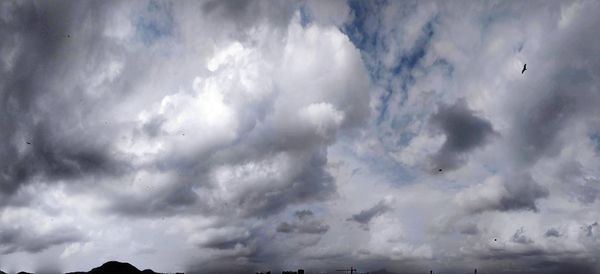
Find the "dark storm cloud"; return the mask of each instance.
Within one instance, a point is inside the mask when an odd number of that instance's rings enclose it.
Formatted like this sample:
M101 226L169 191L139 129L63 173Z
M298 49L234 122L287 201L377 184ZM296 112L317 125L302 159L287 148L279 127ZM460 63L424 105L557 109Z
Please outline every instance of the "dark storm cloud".
M532 251L528 252L523 252L518 254L494 257L487 257L487 266L484 268L480 267L479 271L483 273L483 268L487 273L498 274L562 274L566 273L591 274L598 273L598 269L597 264L594 260L577 258L574 254L548 254L538 251ZM510 263L510 268L503 267L503 264Z
M563 164L557 172L559 178L567 193L575 197L580 202L585 205L593 204L597 199L600 194L600 180L594 177L588 176L582 170L583 166L580 162L570 161Z
M111 197L111 202L105 209L105 213L121 215L132 217L146 217L150 218L177 215L181 214L186 215L203 213L207 214L214 213L207 209L206 205L202 204L197 204L198 200L198 196L192 189L191 185L183 183L178 184L176 183L164 187L155 189L149 185L145 187L145 193L141 195L120 194L118 193Z
M232 0L224 1L213 0L202 3L202 10L205 14L219 19L220 23L233 24L235 29L242 30L252 26L263 20L269 21L270 25L275 26L281 26L286 25L293 14L294 7L297 3L288 0L275 2L267 1L254 1ZM262 16L256 16L260 14Z
M550 238L548 237L553 237L557 238L561 236L560 232L556 229L554 228L549 228L544 234L544 236Z
M582 229L584 232L586 237L590 237L594 236L595 232L596 234L599 226L598 222L595 222L591 224L586 226L582 227Z
M324 234L329 230L329 226L317 220L311 221L306 221L298 223L290 223L284 222L280 224L277 228L277 232L286 233L314 234Z
M584 90L577 90L577 86L564 83L554 83L557 85L547 92L542 94L540 99L534 101L522 111L515 122L516 128L514 132L515 136L515 143L514 148L519 150L515 153L524 164L528 164L535 163L541 156L553 156L557 155L564 144L560 137L561 130L568 126L571 119L575 118L578 114L589 102L585 102L586 98L595 100ZM591 77L584 73L571 75L573 77L557 76L567 82L573 83L580 82L585 82L590 83Z
M520 228L516 230L511 239L511 241L517 243L522 244L526 244L526 245L534 243L534 241L530 238L525 235L525 231L523 227Z
M97 174L101 175L106 174L115 174L124 168L123 164L113 158L107 151L106 147L102 145L98 145L79 138L73 138L70 143L64 143L65 140L56 135L53 130L42 124L33 129L31 138L27 139L30 144L24 146L24 151L11 162L5 160L4 169L5 167L2 188L5 192L11 193L16 190L21 184L26 183L32 178L39 175L52 181L57 180L66 180L84 176ZM15 144L15 146L23 146L22 144Z
M481 232L480 231L476 224L467 224L460 227L459 233L466 235L477 235Z
M216 235L206 241L201 243L200 246L205 248L216 249L222 250L233 249L237 246L247 246L251 238L250 234L245 235Z
M283 173L279 178L265 178L256 186L241 188L231 187L228 194L233 197L229 200L216 203L198 198L197 192L208 192L215 191L215 180L206 174L212 171L214 163L220 163L234 166L247 163L258 162L271 153L283 148L277 148L256 146L257 150L247 150L247 144L238 147L224 148L200 160L172 159L166 161L176 161L178 173L176 177L163 186L155 189L149 186L143 195L130 196L126 194L116 193L108 209L110 212L130 216L146 217L161 216L176 214L234 215L244 218L256 217L264 218L282 211L289 205L302 203L310 201L321 201L331 196L336 191L333 178L326 169L326 154L318 147L301 151L291 150L283 152L293 169ZM309 217L307 212L300 212L301 217Z
M302 219L309 218L314 216L314 213L310 210L298 210L300 211L296 211L294 214L298 219Z
M77 230L66 228L58 229L45 233L37 234L34 232L20 228L0 228L0 249L3 255L18 252L22 252L37 253L53 246L76 242L84 241L85 237Z
M242 214L246 216L267 216L281 211L288 205L314 200L324 200L336 191L333 178L326 169L326 156L319 152L313 152L312 155L300 156L310 158L300 163L300 170L289 179L289 188L279 188L273 189L272 195L265 197L260 189L251 189L238 200L238 204L242 209Z
M143 125L141 131L150 137L154 138L160 136L163 132L162 125L165 121L165 119L161 117L155 117ZM182 135L186 134L182 130Z
M353 221L358 223L366 229L370 221L374 218L382 215L387 212L391 210L390 206L388 204L385 200L382 200L372 207L364 210L362 210L358 213L347 219L347 221Z
M550 194L543 176L531 178L536 160L557 155L574 139L571 129L598 117L598 68L597 9L570 10L572 3L528 4L491 3L466 9L459 3L444 6L443 2L409 3L380 2L366 3L351 1L353 22L344 27L308 23L304 2L230 1L195 2L0 2L0 207L8 204L26 207L33 200L78 221L81 213L100 220L82 224L97 241L114 236L114 228L124 225L134 237L114 237L119 250L90 245L90 252L66 256L72 261L87 257L120 256L141 240L158 249L155 256L134 257L140 261L160 258L155 263L168 270L176 262L157 256L181 242L181 258L198 264L199 273L237 273L273 270L270 266L318 263L326 267L354 262L366 266L413 264L413 254L426 257L424 265L450 261L446 254L457 238L481 247L494 229L508 234L506 247L456 258L460 264L480 259L495 266L479 273L597 273L597 252L598 223L577 220L598 201L598 181L590 162L558 174L567 192L579 201L555 214L545 214L559 197L538 203ZM383 202L367 205L352 194L336 203L322 203L336 194L336 174L328 171L333 159L352 157L338 152L348 147L362 159L362 138L344 138L332 148L341 129L357 129L369 117L369 98L378 98L377 94L350 93L345 87L332 96L323 94L348 82L344 77L322 84L331 68L350 68L332 74L364 80L353 62L373 62L371 74L375 79L387 66L402 73L384 77L385 91L395 95L384 98L384 124L371 116L373 128L360 128L365 137L386 123L408 128L405 135L419 134L422 110L438 103L439 85L479 87L477 81L462 78L465 65L497 71L498 82L514 81L514 89L497 90L492 109L486 96L449 88L442 98L466 97L481 114L460 100L453 105L442 105L429 121L447 140L431 159L437 170L461 168L470 157L482 156L474 168L452 178L412 178L407 181L426 181L422 190L426 195L405 218L387 212L404 212L406 205ZM180 118L191 117L195 125L204 117L197 106L181 115L157 113L152 109L179 94L186 101L202 101L205 97L190 97L189 84L194 77L203 81L213 81L225 109L231 108L236 125L220 128L225 119L215 118L217 126L198 129L178 128ZM31 253L86 239L79 232L66 229L40 233L25 226L18 230L0 228L0 253ZM461 209L444 201L457 190L492 173L499 181L461 198L471 223L455 227L453 239L424 228ZM579 238L551 228L538 239L531 228L505 231L502 223L492 229L486 221L522 214L516 211L540 212L531 221L557 224L555 217L582 224ZM473 152L490 144L497 126L518 168L508 171L502 158ZM403 231L353 231L352 220L365 229L382 215L402 222ZM228 56L219 70L205 69L206 61L234 42L241 42L242 54ZM353 52L345 49L348 39L340 30L355 33L362 49L388 52L368 53L352 61ZM384 174L376 180L378 187L357 183L358 195L365 187L377 195L389 185L406 180ZM351 217L324 222L319 212L334 216L354 202L363 203ZM281 49L301 58L298 68L289 71L279 67ZM505 69L527 58L529 70L518 80L506 76ZM410 106L413 89L433 89L425 104ZM172 217L168 236L153 238L144 233L165 232L152 219ZM115 81L96 80L109 70L102 67L113 62L119 67ZM18 207L0 208L1 219L23 218ZM280 213L292 206L312 205L320 211L301 210L282 218ZM318 130L292 119L297 113L308 114ZM284 71L284 81L268 76L262 65ZM567 21L567 36L538 27L561 25ZM361 236L347 246L334 239L347 234ZM519 53L503 54L504 45L514 39ZM493 56L483 63L478 47L493 49ZM410 195L412 190L399 185L389 195ZM551 249L582 245L581 251L568 253ZM370 174L374 166L360 161L361 175ZM318 108L287 106L305 99ZM377 139L364 146L379 153ZM519 102L503 105L503 93ZM561 23L544 19L538 15L561 17ZM457 180L465 184L453 184L449 192L445 182ZM295 77L307 71L319 71L301 79ZM72 203L84 201L85 205L72 211ZM554 63L535 64L534 60L558 60ZM179 110L187 105L179 102L169 106ZM118 22L108 15L124 13ZM70 197L73 188L86 193ZM532 57L531 44L542 56ZM229 82L243 84L222 90ZM134 3L142 7L113 8ZM49 193L32 193L39 186ZM522 29L506 22L520 21ZM123 216L102 219L106 213ZM552 185L553 196L563 194ZM449 73L436 74L440 66ZM203 94L215 91L202 86ZM444 27L458 26L458 33ZM306 65L316 58L318 66ZM416 211L425 218L412 218ZM579 25L569 28L569 20ZM374 35L383 41L371 41ZM279 108L291 111L272 112Z
M282 222L276 229L277 232L286 233L291 233L295 231L295 226L287 222Z
M284 222L280 223L276 229L277 232L284 233L316 234L322 234L326 233L329 229L329 225L325 224L322 220L315 218L313 212L309 210L301 210L294 213L296 220L289 222Z
M448 106L441 106L438 112L432 116L431 121L432 125L441 131L447 137L441 149L433 156L433 162L436 169L456 169L465 161L467 153L478 147L482 146L487 143L490 138L494 133L493 127L490 122L482 118L476 116L468 107L464 100L458 100L454 105Z
M592 14L596 13L598 8L597 4L591 4L589 9L583 11L578 20L574 20L572 26L557 33L561 34L553 36L552 41L548 41L548 49L540 53L538 58L543 59L553 55L557 66L539 68L540 72L534 75L522 84L517 85L518 90L527 94L524 98L516 99L513 120L513 128L510 136L513 143L514 154L518 165L533 165L541 158L546 158L556 157L561 151L564 146L572 141L569 131L574 126L583 123L588 129L599 114L597 106L600 102L600 92L598 88L598 80L594 73L600 68L600 58L595 54L600 41L597 36L593 35L595 26L600 23L600 19Z
M505 183L508 194L502 197L496 209L500 211L523 210L539 211L536 202L538 199L548 197L549 191L544 187L535 182L531 175L520 175L509 177Z
M494 193L492 198L486 199L479 199L480 192L471 192L463 193L464 195L460 196L459 201L466 207L467 211L474 214L489 211L497 211L506 212L523 210L537 212L538 208L536 203L538 199L549 197L549 192L547 188L537 183L529 174L522 173L520 174L514 174L501 179L498 185L482 185L481 188L492 188ZM483 192L483 189L478 190Z
M7 45L18 48L14 55L12 64L0 71L0 127L4 130L0 131L0 174L0 192L6 195L11 195L22 185L27 183L36 176L40 176L51 181L77 178L90 175L115 174L123 167L121 162L111 155L106 139L97 139L93 133L85 131L73 123L81 117L79 104L87 103L80 93L71 93L73 84L66 84L64 89L57 80L69 81L70 77L62 77L70 70L69 65L68 46L71 40L72 29L80 19L76 10L91 8L103 9L99 3L79 3L72 5L65 2L41 3L24 1L19 3L3 3L13 16L3 17L0 26L0 40L6 41ZM0 47L0 54L5 55L10 53L11 47Z

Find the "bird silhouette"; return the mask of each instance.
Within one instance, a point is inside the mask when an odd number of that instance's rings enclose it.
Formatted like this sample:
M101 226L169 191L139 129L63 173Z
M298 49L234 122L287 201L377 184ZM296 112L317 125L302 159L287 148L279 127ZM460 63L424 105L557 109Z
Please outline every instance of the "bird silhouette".
M527 70L526 65L525 63L524 66L522 70L522 74Z
M26 144L31 145L31 142L26 142Z

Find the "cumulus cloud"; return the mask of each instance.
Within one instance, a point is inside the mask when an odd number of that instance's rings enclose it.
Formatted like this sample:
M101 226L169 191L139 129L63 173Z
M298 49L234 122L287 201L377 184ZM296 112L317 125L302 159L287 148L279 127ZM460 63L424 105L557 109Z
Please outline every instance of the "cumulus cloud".
M358 213L352 215L347 221L353 221L358 223L366 229L367 229L370 221L374 218L380 216L385 213L391 210L390 204L389 206L390 201L384 199L380 201L372 207L362 210Z
M460 100L451 106L441 106L438 112L432 116L431 121L432 125L440 130L446 136L445 140L441 148L433 157L433 164L435 169L455 169L461 165L465 160L466 154L474 149L483 145L490 139L494 132L493 128L489 121L478 117L469 109L464 100Z
M0 249L3 267L35 271L32 261L64 259L67 271L96 267L98 258L126 260L163 272L246 272L302 268L326 271L333 265L354 265L364 269L419 270L434 266L444 272L460 272L469 264L503 273L550 273L597 272L599 245L597 220L600 134L598 76L600 69L598 30L600 5L594 2L490 2L474 4L437 2L327 1L233 1L191 2L62 2L3 1L0 5L0 223Z
M66 244L76 242L84 241L85 238L80 231L68 228L58 228L51 231L43 232L35 232L27 229L10 227L4 227L0 232L0 249L4 255L17 252L24 252L37 253L53 246Z
M325 224L323 220L320 220L314 217L314 213L309 210L303 210L297 211L295 213L296 220L289 222L283 222L279 224L276 228L277 232L286 233L294 233L317 234L322 234L326 233L329 229L329 225Z
M551 228L547 230L544 234L545 237L559 237L561 236L560 232L556 229L555 228Z
M526 174L518 174L507 178L491 177L484 182L478 185L472 186L462 192L457 194L455 201L470 213L478 213L491 210L500 211L510 211L529 210L535 212L539 210L535 202L539 199L547 197L549 193L547 189L535 182L531 176Z
M523 244L530 244L534 243L534 241L526 236L525 233L525 231L523 227L521 227L514 233L511 239L511 241L516 243Z

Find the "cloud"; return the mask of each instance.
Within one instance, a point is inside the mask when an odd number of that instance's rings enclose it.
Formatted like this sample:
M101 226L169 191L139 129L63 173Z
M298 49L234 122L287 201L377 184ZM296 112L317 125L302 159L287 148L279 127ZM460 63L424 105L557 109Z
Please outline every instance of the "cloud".
M2 50L3 60L2 80L0 83L2 108L0 112L3 118L0 125L5 129L1 134L3 141L0 145L0 169L3 175L0 179L0 191L5 195L13 194L22 185L30 183L34 177L40 176L50 181L66 180L101 174L117 174L128 166L110 149L109 136L99 137L84 128L82 123L74 127L74 123L80 122L93 113L81 111L88 102L84 93L76 93L72 83L66 84L67 88L57 84L54 79L60 75L67 75L61 80L69 82L72 77L69 66L78 64L71 58L67 58L70 44L69 35L77 8L86 8L87 4L71 5L60 3L50 6L43 5L36 8L33 3L6 3L7 8L17 16L4 18L0 31L0 35L4 41L10 41ZM45 11L37 12L37 8Z
M286 233L314 234L323 234L327 232L330 227L321 220L315 218L313 212L309 210L301 210L294 213L296 219L290 223L286 222L283 222L278 225L276 229L277 232Z
M384 267L392 271L433 267L445 273L462 272L465 264L502 273L549 273L598 272L596 259L600 248L597 227L600 115L598 35L600 4L593 2L490 2L475 4L432 2L287 1L119 2L5 2L0 3L0 214L2 267L35 271L35 260L64 261L66 271L88 269L99 259L126 259L163 272L258 272L297 268L328 271L331 265L361 264L366 270ZM452 170L431 176L431 169ZM520 74L524 62L529 70Z
M38 233L20 228L3 227L0 231L0 249L4 255L17 252L26 252L35 253L40 252L51 247L71 243L84 241L85 237L77 230L66 228L61 228L50 231Z
M477 235L481 232L480 231L476 224L467 224L461 227L459 232L462 234L467 235Z
M431 117L431 124L438 129L442 131L446 138L441 148L433 157L433 164L436 169L455 169L462 165L465 160L466 154L476 148L484 145L493 136L494 132L493 128L489 121L478 117L469 109L464 100L460 100L451 106L441 106L438 112Z
M585 225L587 226L582 227L582 229L585 233L586 238L587 237L591 237L596 236L594 231L597 231L598 229L598 222L595 222L589 225Z
M561 165L560 169L557 171L559 178L565 189L565 192L574 197L580 202L587 205L594 203L600 194L600 190L598 186L599 179L584 172L584 167L580 162L570 161Z
M373 206L367 209L362 210L358 213L351 216L347 221L353 221L358 223L366 229L367 229L370 221L374 218L382 215L387 212L391 210L388 200L382 200Z
M560 232L557 229L553 228L549 228L544 234L544 236L548 238L553 237L561 237L561 236Z
M499 211L503 212L524 210L537 212L539 210L536 204L537 199L548 197L549 193L547 189L535 182L531 176L527 174L516 174L506 178L496 177L491 177L481 184L472 186L457 194L455 201L465 209L468 213L479 213L487 211Z
M511 241L516 243L528 245L529 244L533 244L534 242L533 240L529 238L525 235L525 231L523 227L521 227L514 233L511 239Z
M246 246L250 237L250 232L243 228L229 227L223 228L212 228L204 231L200 234L198 234L198 237L193 238L193 241L202 247L216 249L232 249L239 245Z

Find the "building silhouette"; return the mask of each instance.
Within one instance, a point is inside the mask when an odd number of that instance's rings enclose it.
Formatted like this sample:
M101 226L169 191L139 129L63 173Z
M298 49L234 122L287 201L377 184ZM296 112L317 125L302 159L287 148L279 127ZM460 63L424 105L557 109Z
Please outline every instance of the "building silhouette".
M299 269L296 271L282 271L282 274L302 274L306 273L304 271L304 269Z

